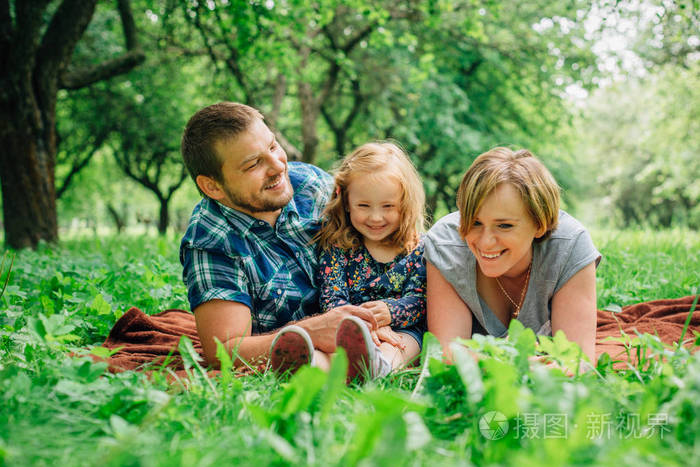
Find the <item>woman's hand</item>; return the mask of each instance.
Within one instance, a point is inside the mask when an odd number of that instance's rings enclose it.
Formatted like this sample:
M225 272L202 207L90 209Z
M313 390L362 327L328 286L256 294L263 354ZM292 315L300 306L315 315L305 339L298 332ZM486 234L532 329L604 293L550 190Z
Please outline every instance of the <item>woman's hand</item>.
M371 311L375 318L379 327L385 326L389 326L391 323L391 314L388 305L383 301L379 300L375 301L366 302L360 305L363 308Z
M567 367L560 364L556 361L545 355L533 355L528 358L531 367L536 364L540 364L544 365L548 369L558 369L562 371L567 377L571 377L575 376L575 368L573 369ZM579 372L587 371L587 369L591 366L582 360L580 364Z
M393 330L388 326L382 326L375 331L371 331L372 337L375 342L375 344L380 345L381 342L386 342L403 350L405 349L405 345L401 340L401 338L398 333Z

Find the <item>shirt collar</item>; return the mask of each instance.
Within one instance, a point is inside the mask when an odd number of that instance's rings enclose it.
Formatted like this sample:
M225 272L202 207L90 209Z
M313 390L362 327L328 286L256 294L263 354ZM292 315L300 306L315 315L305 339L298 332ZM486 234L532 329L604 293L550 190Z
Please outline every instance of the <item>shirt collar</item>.
M224 205L218 201L213 200L216 204L226 220L234 227L242 233L246 233L253 227L258 224L259 220L247 214Z

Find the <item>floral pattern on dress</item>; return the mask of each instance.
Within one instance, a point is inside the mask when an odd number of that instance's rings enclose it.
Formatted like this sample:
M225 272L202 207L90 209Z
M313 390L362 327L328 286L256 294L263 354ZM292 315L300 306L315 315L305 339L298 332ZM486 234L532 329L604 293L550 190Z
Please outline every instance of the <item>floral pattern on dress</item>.
M319 260L318 279L321 288L320 299L321 310L325 312L335 307L347 304L359 305L367 301L383 300L387 305L391 314L391 328L401 329L425 322L425 312L426 269L423 254L424 248L422 238L417 247L408 253L398 255L389 263L382 263L375 260L364 246L353 250L344 250L334 247L321 253Z

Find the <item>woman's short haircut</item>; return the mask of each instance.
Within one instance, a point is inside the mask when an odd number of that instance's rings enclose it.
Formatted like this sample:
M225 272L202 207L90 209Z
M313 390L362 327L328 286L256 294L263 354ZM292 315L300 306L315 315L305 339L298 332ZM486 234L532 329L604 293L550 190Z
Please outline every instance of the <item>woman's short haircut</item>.
M529 151L525 149L516 151L503 147L497 147L478 156L464 175L457 194L457 203L460 214L460 236L465 237L473 225L478 212L484 201L499 184L509 183L517 190L537 227L544 230L544 234L534 240L539 241L546 239L557 226L560 202L560 188L548 169Z

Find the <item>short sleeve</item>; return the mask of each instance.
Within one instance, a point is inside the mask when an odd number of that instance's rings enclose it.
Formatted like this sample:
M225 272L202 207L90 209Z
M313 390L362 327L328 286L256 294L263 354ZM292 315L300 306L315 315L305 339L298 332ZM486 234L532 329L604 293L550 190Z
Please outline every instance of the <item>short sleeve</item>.
M231 258L225 255L194 248L184 248L182 252L183 266L183 277L188 293L191 311L201 304L214 299L233 301L241 303L252 309L252 303L249 291L249 282L240 259L236 258Z
M455 212L440 219L428 232L424 240L424 257L429 262L459 291L469 290L471 264L470 260L472 256L467 244L460 236L458 231L459 221L459 213Z
M586 266L594 262L597 267L602 257L600 253L595 247L588 231L583 228L578 234L571 248L569 256L565 262L555 287L554 294L570 279L577 273Z

